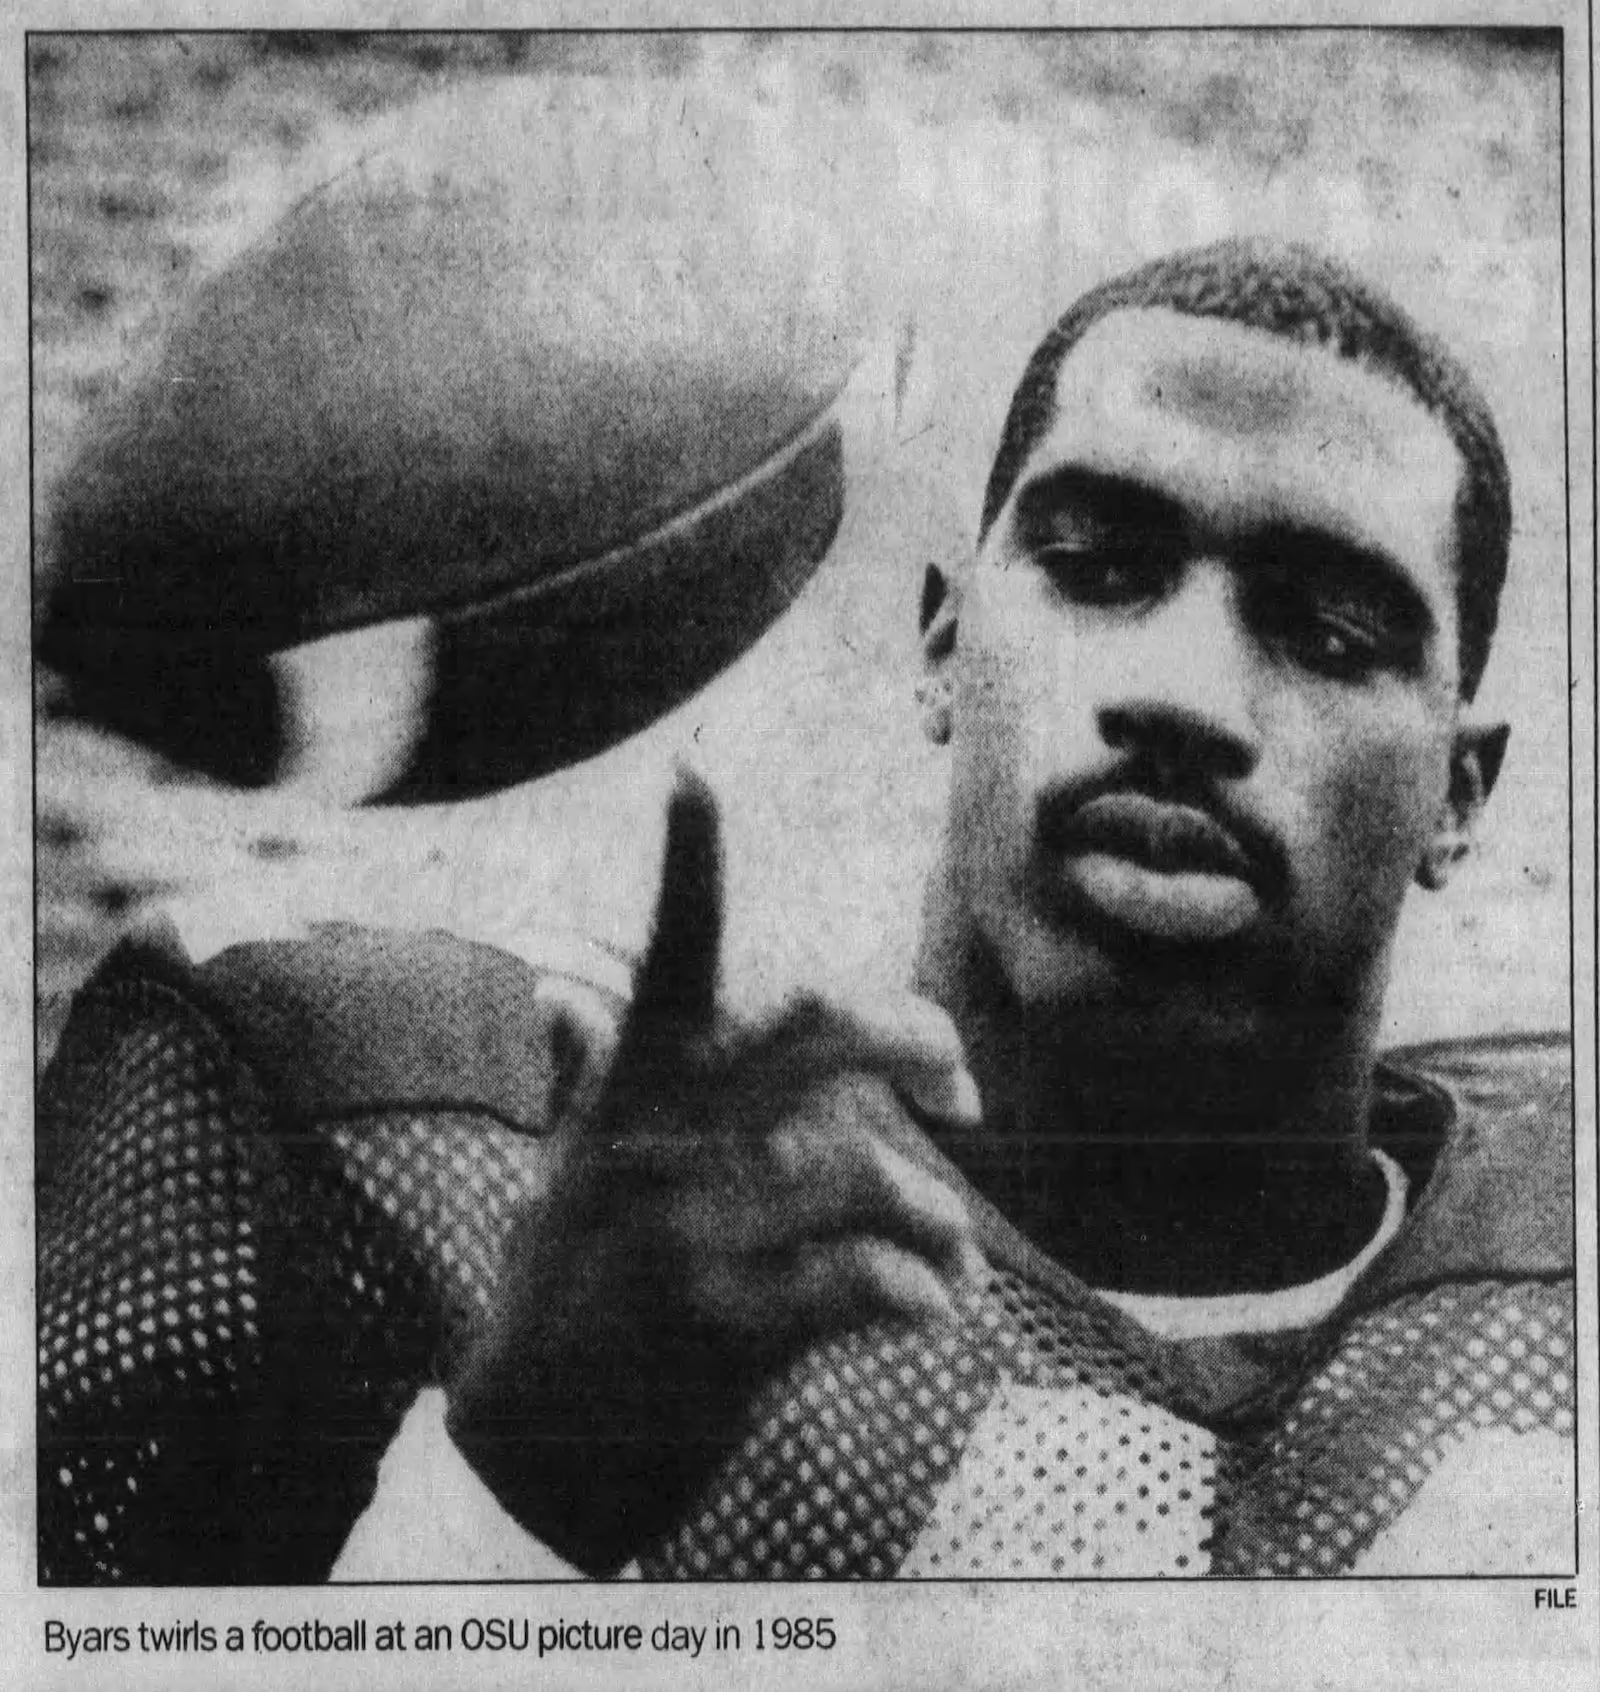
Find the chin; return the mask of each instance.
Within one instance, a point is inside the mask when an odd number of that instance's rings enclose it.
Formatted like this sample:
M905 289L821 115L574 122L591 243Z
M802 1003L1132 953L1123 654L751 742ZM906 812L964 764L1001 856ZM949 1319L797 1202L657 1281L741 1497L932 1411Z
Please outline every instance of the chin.
M1116 998L1122 973L1110 953L1087 937L1066 930L1028 912L1018 912L988 929L988 947L1012 995L1025 1007L1087 1008Z
M1059 1028L1064 1041L1108 1050L1131 1043L1159 1062L1162 1052L1188 1063L1209 1053L1219 1056L1259 1051L1280 1034L1284 1008L1298 996L1240 947L1175 950L1152 947L1113 948L1035 917L1016 923L1006 943L992 947L1006 984L1030 1024L1042 1019Z

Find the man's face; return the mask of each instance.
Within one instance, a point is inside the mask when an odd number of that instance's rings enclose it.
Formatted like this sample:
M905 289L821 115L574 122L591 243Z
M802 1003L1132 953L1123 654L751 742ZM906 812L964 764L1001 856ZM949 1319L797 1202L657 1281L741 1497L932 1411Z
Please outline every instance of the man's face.
M1025 1006L1110 1010L1148 1033L1210 1042L1261 1041L1288 1015L1376 1011L1402 899L1449 807L1458 686L1455 556L1459 457L1446 431L1397 385L1331 353L1242 327L1160 311L1127 311L1100 320L1062 364L1055 413L945 613L957 622L954 651L941 657L936 619L929 651L950 682L952 871L958 896Z

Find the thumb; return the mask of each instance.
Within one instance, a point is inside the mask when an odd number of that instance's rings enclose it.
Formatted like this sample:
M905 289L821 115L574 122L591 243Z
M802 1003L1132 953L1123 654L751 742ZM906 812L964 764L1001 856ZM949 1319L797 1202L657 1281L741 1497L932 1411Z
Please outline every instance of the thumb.
M680 765L668 804L663 868L652 937L637 978L629 1032L635 1037L664 1023L681 1035L710 1027L715 1011L723 925L723 877L720 816L715 796L701 777Z

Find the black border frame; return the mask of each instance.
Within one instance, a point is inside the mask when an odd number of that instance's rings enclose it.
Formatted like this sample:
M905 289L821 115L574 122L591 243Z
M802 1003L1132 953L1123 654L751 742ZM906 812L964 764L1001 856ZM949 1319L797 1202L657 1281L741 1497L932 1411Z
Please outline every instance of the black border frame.
M26 150L31 128L33 44L52 38L195 37L284 35L337 37L352 41L373 37L769 35L889 36L1032 35L1359 34L1413 36L1468 34L1515 42L1545 39L1558 46L1559 169L1563 403L1567 738L1568 1047L1574 1064L1577 1056L1576 834L1577 826L1573 573L1571 393L1567 202L1567 32L1564 24L1243 23L1142 25L746 25L496 28L431 28L274 30L239 27L88 29L25 29L23 90L28 411L29 626L36 626L37 605L33 321L33 174ZM1551 1574L1395 1574L1296 1576L1207 1576L1189 1582L1158 1576L1005 1576L978 1581L985 1586L1341 1586L1366 1584L1513 1583L1529 1586L1581 1578L1581 1448L1585 1433L1581 1399L1582 1313L1575 1303L1572 1569ZM575 1580L431 1580L339 1582L339 1589L562 1588L593 1583ZM973 1585L973 1579L947 1576L870 1581L827 1579L805 1582L806 1590L850 1590L884 1584L916 1589ZM1590 231L1590 347L1600 326L1593 231L1597 207L1595 123L1589 125ZM40 1586L35 1533L35 1591L255 1591L232 1582L183 1587L159 1585ZM29 719L31 819L37 831L38 713L35 701ZM1575 1090L1571 1117L1573 1238L1578 1239L1577 1164L1578 1110ZM1591 699L1591 791L1600 777L1600 700ZM30 969L33 1000L30 1037L37 1051L38 957L35 947ZM723 1579L690 1583L706 1587L761 1588L792 1583ZM1600 387L1591 388L1591 440L1600 440ZM1594 22L1590 0L1582 46L1594 70ZM36 853L31 878L33 933L38 934L39 882ZM34 1332L38 1331L39 1240L34 1222ZM325 1582L279 1584L266 1590L323 1590ZM641 1590L677 1590L677 1582L637 1582ZM37 659L29 658L30 700L36 701ZM1597 900L1591 942L1600 951L1600 905ZM1599 454L1590 516L1600 508ZM37 1396L31 1393L33 1448L37 1452ZM1599 1291L1594 1314L1600 1324Z

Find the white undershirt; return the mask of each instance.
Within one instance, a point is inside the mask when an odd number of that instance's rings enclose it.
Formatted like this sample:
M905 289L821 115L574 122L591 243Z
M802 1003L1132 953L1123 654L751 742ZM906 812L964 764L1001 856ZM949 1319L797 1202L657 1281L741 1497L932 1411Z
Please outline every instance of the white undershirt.
M1178 1295L1146 1295L1096 1289L1100 1296L1134 1318L1151 1333L1170 1340L1279 1332L1312 1326L1331 1315L1355 1281L1397 1234L1406 1212L1408 1181L1401 1167L1384 1152L1372 1148L1371 1155L1386 1180L1386 1208L1374 1234L1362 1251L1347 1264L1313 1281L1272 1291L1201 1297Z

